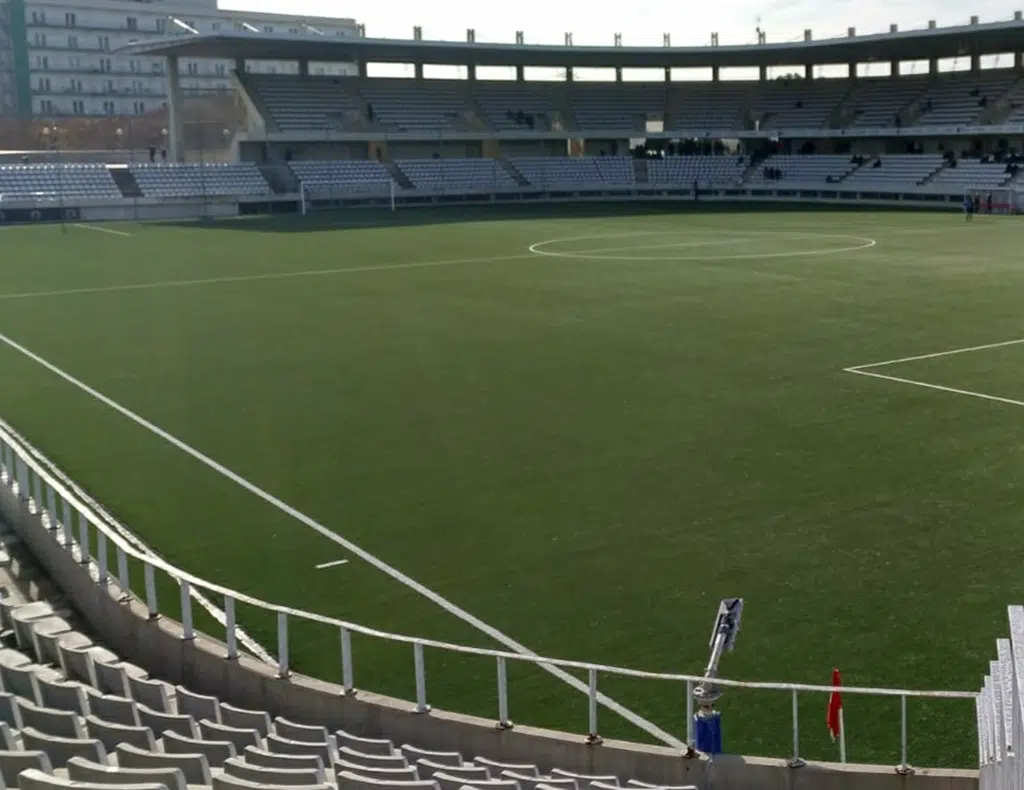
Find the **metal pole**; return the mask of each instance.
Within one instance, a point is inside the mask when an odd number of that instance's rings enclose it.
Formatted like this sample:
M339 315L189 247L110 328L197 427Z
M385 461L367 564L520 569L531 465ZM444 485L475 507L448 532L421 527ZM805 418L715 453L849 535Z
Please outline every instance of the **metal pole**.
M287 677L289 673L288 652L288 625L287 614L283 611L278 611L278 650L279 654L278 675L282 678Z
M235 601L233 597L226 596L224 602L224 606L226 633L227 659L232 660L238 657L236 634L236 626Z
M694 706L693 685L692 681L686 681L686 738L687 746L691 748L694 746Z
M180 581L180 590L182 617L183 640L191 640L195 638L193 627L191 603L191 596L190 585L187 580Z
M902 775L909 775L914 773L913 768L909 765L908 758L908 728L907 699L907 695L901 695L900 699L901 705L901 762L896 771Z
M79 537L80 559L81 563L87 563L91 560L90 553L90 540L89 533L90 527L86 514L79 512Z
M502 729L506 729L511 728L512 724L509 719L507 689L507 666L505 657L498 656L497 661L498 693L499 721L497 726Z
M117 555L118 577L122 593L125 596L130 595L130 587L129 570L127 561L127 557L123 549L117 545Z
M346 628L342 627L340 631L342 671L343 690L346 695L353 693L354 689L353 670L351 639L351 632Z
M796 768L804 766L805 762L799 757L799 727L798 696L797 691L794 689L792 693L792 720L793 742L793 756L788 764L790 768Z
M417 705L416 713L426 713L431 709L427 703L424 653L422 643L416 642L414 645L414 661Z
M158 605L153 566L147 562L144 566L144 578L149 619L154 619L158 617ZM120 552L120 556L124 556L124 552Z
M100 529L97 530L97 549L98 581L102 584L107 582L108 578L107 538L104 532Z
M589 688L588 693L588 743L593 744L599 743L601 739L598 733L598 677L596 669L588 669Z

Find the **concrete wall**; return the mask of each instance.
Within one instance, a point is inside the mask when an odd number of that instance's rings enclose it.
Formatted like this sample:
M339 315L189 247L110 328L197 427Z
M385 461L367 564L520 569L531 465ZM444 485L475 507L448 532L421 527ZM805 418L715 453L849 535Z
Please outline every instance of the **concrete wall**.
M562 768L590 774L611 774L670 785L695 784L702 788L722 787L731 790L907 790L978 790L978 771L920 770L913 776L899 776L891 766L812 764L793 770L782 760L729 756L710 761L704 758L686 758L675 750L614 741L589 746L581 735L521 727L499 731L492 721L441 711L417 714L413 703L363 692L348 695L338 686L298 675L281 680L274 669L246 656L228 661L224 644L204 636L185 641L178 623L163 617L149 620L144 604L124 595L114 584L98 585L72 552L58 544L53 535L6 486L0 485L0 516L20 537L94 630L116 653L167 681L178 683L247 709L263 709L292 719L439 750L458 750L465 755Z

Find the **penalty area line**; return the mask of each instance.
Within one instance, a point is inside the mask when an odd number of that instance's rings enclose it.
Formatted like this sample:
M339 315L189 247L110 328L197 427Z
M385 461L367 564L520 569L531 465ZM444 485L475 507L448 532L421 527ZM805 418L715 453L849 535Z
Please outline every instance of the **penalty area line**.
M162 428L80 380L6 335L0 333L0 342L179 450L268 504L341 547L391 578L416 592L439 607L510 650L527 658L539 658L536 653L512 638L353 542L341 536L307 515ZM600 703L632 724L672 748L682 749L686 746L681 740L599 691L596 697ZM538 666L582 694L589 695L590 685L557 666L538 662Z
M340 560L330 561L316 565L314 569L325 569L342 565L346 564L350 561L346 559L342 559Z
M75 223L71 226L78 228L111 235L115 235L123 237L131 237L133 234L126 232L85 223Z

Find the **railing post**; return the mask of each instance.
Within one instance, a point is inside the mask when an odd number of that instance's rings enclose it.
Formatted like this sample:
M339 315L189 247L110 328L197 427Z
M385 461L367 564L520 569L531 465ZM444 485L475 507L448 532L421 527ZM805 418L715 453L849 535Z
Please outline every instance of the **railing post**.
M426 713L430 711L430 707L427 703L425 669L425 664L423 646L420 642L414 642L414 661L415 673L416 695L417 704L416 713Z
M8 444L0 437L0 482L10 481L11 473L10 467L7 462L8 460Z
M347 695L354 693L353 668L353 663L350 631L346 627L341 627L340 631L341 653L342 675L343 691Z
M18 498L24 502L28 503L30 499L30 478L28 466L19 455L16 459L18 490Z
M90 551L89 522L84 512L79 512L79 538L80 560L83 564L87 564L91 561Z
M150 620L159 617L157 595L155 581L154 569L151 563L147 562L144 566L144 577L146 598L148 610L148 616ZM121 551L120 556L125 555Z
M106 583L108 579L108 570L107 541L106 536L102 529L97 529L97 554L98 576L98 581L102 584Z
M805 762L799 756L799 728L798 695L796 689L792 690L792 722L793 744L793 755L787 766L791 768L798 768L804 766Z
M910 775L914 773L914 769L908 764L908 728L907 699L906 695L900 695L901 711L901 760L900 764L897 768L897 772L901 775Z
M507 664L506 659L502 656L498 656L497 661L498 705L499 718L498 723L498 729L511 729L513 725L509 718L508 705L507 682Z
M64 544L65 548L69 551L73 549L74 541L73 532L74 530L71 505L66 499L62 499L62 525Z
M588 730L587 743L591 745L599 744L602 740L598 733L598 677L596 669L588 669L589 688L588 693Z
M130 587L129 569L127 560L127 556L122 547L116 546L118 572L118 579L121 590L123 596L129 596L131 592Z
M693 682L689 680L686 683L686 743L688 750L692 750L694 746L694 707Z
M190 588L190 583L186 580L181 580L180 585L180 590L182 617L183 640L193 640L195 637L193 626L192 613L192 600Z
M57 530L59 523L57 512L56 499L56 493L54 488L49 482L45 483L46 505L46 509L49 522L48 526L50 530Z
M227 660L236 660L238 656L237 645L235 603L234 597L225 596L224 603L224 607L226 634Z
M35 506L35 514L40 517L44 508L42 481L41 475L36 471L33 475L32 489L33 487L33 498Z
M278 676L283 679L289 675L288 634L288 618L287 613L283 611L278 611L278 652L279 656L278 671Z

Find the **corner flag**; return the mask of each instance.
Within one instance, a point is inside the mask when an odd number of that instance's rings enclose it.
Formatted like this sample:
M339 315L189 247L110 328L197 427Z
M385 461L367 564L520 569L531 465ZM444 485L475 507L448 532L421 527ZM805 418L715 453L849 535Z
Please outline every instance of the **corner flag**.
M826 723L833 741L838 739L840 744L840 759L842 763L846 763L845 732L843 718L842 699L839 691L832 691L829 696L826 717ZM842 686L839 669L833 669L832 686L837 688Z

